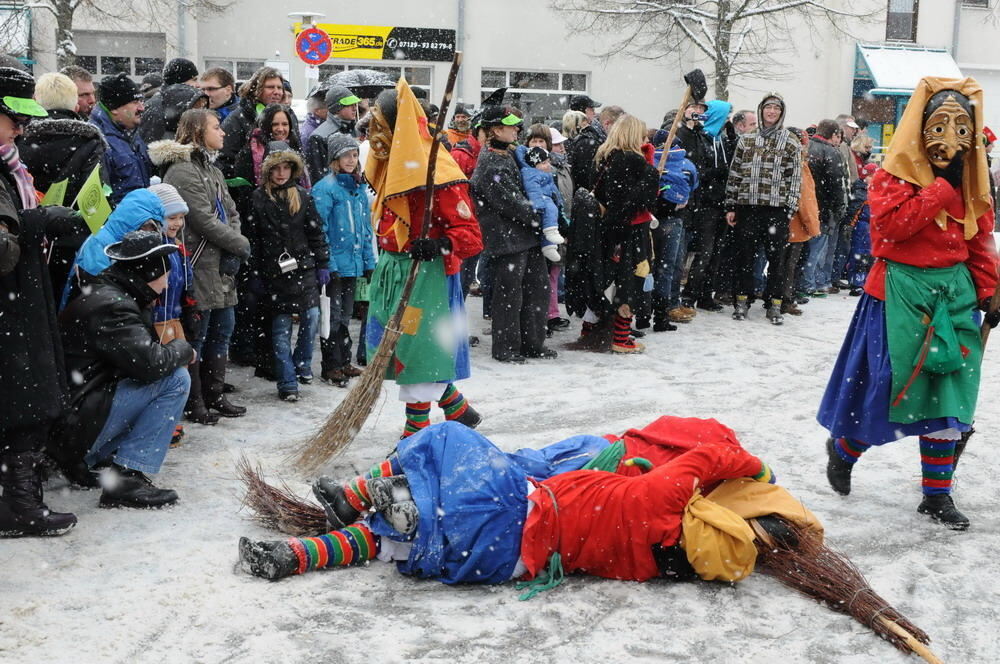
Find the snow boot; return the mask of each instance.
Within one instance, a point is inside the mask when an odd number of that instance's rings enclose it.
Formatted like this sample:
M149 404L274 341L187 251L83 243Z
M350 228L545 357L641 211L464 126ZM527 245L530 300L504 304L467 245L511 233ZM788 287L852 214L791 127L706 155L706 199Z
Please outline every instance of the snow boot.
M735 300L734 307L734 311L732 315L733 320L741 321L746 320L749 309L748 297L744 295L738 295Z
M178 495L174 490L157 488L144 473L113 464L109 468L102 472L100 480L103 488L98 507L107 508L114 508L121 507L147 509L163 507L175 503L178 499Z
M264 541L254 542L244 536L239 539L239 554L240 562L252 575L274 581L296 573L299 567L299 559L287 541Z
M349 363L342 367L341 368L341 372L349 378L361 376L364 372L363 370Z
M328 524L333 530L341 529L358 521L361 517L361 513L348 502L343 486L329 477L321 476L312 485L312 491L324 510Z
M230 403L224 393L224 389L227 361L225 356L204 358L200 361L201 367L200 376L205 407L217 411L223 417L231 418L244 416L247 411L245 407L235 405Z
M766 317L772 325L782 325L784 321L781 309L782 299L771 299L770 304L766 309Z
M918 513L929 515L932 519L941 523L953 530L965 530L969 528L970 522L968 518L956 508L952 496L948 494L936 494L934 495L925 495L917 509Z
M838 493L845 496L850 494L851 488L851 476L854 465L842 458L835 448L835 442L833 438L828 438L826 445L828 454L827 475L828 480L832 488Z
M3 495L0 499L0 538L31 536L54 536L64 534L76 525L77 519L74 514L51 512L42 500L43 492L39 469L42 453L31 451L18 453L9 453L0 458L0 484L3 488Z
M482 416L470 404L464 412L453 420L466 426L471 429L475 429L482 421Z
M343 369L329 369L331 370L326 370L321 373L321 381L326 384L338 387L345 388L348 386L349 381L349 377L344 373Z
M696 308L712 312L718 312L723 310L724 308L721 304L717 303L712 297L703 297L696 302Z
M799 316L803 314L803 312L794 301L783 301L780 310L782 314L792 315L795 316Z
M212 413L206 408L203 397L201 378L201 363L198 361L188 366L191 382L188 399L184 409L184 415L187 420L204 425L216 425L221 417L217 414Z

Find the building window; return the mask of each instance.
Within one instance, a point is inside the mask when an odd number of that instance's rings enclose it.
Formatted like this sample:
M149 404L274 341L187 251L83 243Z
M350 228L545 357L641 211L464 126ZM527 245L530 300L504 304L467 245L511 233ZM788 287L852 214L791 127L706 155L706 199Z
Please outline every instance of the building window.
M962 4L966 7L982 8L987 9L990 7L990 0L963 0Z
M238 82L245 81L252 77L255 71L264 66L265 60L239 60L216 58L205 58L205 69L216 68L221 68L230 72Z
M886 27L886 40L891 41L897 41L916 42L918 8L919 0L889 0Z
M165 35L157 33L113 32L80 30L75 32L75 37L77 48L76 64L86 69L99 77L124 73L137 80L148 74L162 71L165 61Z
M481 98L484 99L496 89L503 87L508 87L507 98L511 104L524 112L526 123L542 122L560 118L569 107L569 98L574 95L587 93L588 74L576 72L528 71L514 70L485 69L481 70Z
M161 73L164 67L165 63L163 58L137 57L134 62L135 76L143 76L154 73Z

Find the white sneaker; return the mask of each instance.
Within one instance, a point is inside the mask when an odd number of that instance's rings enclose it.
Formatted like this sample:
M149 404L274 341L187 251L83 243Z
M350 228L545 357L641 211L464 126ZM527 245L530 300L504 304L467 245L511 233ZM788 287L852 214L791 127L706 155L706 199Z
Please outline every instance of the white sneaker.
M557 245L547 245L542 247L542 252L544 257L553 263L557 263L560 261L560 257Z
M552 227L550 228L543 229L543 237L550 242L557 245L565 243L565 239L559 232L558 227Z

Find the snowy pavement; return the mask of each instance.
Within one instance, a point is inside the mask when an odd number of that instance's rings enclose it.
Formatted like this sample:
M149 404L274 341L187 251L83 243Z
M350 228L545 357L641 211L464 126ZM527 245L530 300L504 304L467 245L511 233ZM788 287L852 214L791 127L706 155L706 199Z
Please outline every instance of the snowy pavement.
M236 368L229 378L241 390L232 400L250 407L249 416L210 427L189 424L184 446L171 451L156 484L179 490L179 505L154 512L97 509L98 492L51 488L46 497L51 507L76 512L80 525L62 539L0 540L0 663L23 663L380 661L519 662L799 662L839 664L914 662L852 620L797 595L767 576L757 575L738 585L656 582L641 584L577 577L529 602L519 602L513 586L450 586L404 577L377 560L364 569L338 569L269 583L236 570L238 537L273 538L240 510L241 487L234 477L234 461L242 452L307 496L309 478L295 475L286 458L347 392L318 383L303 388L298 404L278 402L273 384L252 378L250 369ZM961 463L955 501L973 522L969 532L951 532L917 514L920 474L915 439L872 450L855 470L854 493L846 498L835 495L825 481L824 433L813 417L856 300L839 295L805 305L805 315L777 328L766 323L759 304L744 324L705 311L678 332L647 335L647 354L626 357L562 351L580 324L550 340L560 357L512 367L489 360L489 336L473 352L473 377L459 386L485 417L480 431L504 449L547 444L576 433L604 434L646 424L662 413L716 418L735 429L746 447L771 463L780 481L824 520L829 543L851 556L878 592L933 638L932 648L946 663L1000 661L1000 555L1000 484L992 450L1000 422L1000 406L992 389L1000 376L1000 347L986 353L976 435ZM404 421L394 385L387 384L382 400L351 448L328 468L328 473L346 479L390 451ZM479 299L469 299L473 333L482 331Z

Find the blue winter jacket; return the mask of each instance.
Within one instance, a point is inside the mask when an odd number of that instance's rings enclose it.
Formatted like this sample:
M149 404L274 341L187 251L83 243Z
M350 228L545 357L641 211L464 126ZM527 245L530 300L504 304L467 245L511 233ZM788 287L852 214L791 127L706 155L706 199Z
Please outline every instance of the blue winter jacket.
M127 133L113 122L100 103L91 112L90 123L96 126L104 135L108 146L102 157L101 166L103 178L111 187L112 193L109 199L112 206L116 205L131 191L148 187L153 167L149 157L146 144L137 130Z
M563 201L552 173L547 173L531 166L526 163L527 146L521 145L515 149L515 158L519 167L525 192L533 207L541 216L543 229L558 226L560 211L563 206Z
M366 271L374 270L376 263L369 203L364 186L356 181L353 175L342 173L337 174L329 173L313 186L311 193L320 217L323 222L329 248L329 270L344 277L359 277Z
M660 197L668 202L676 204L683 204L687 203L692 192L699 187L699 178L697 168L691 161L686 158L686 151L677 147L669 151L663 173L660 177ZM656 150L654 154L654 163L658 163L663 150Z
M111 261L104 252L107 246L121 240L126 233L137 230L147 221L153 220L162 226L165 218L165 210L158 196L147 189L138 189L127 194L111 214L101 229L96 234L89 236L77 253L70 271L70 277L67 281L60 305L60 309L66 306L78 282L77 273L79 271L94 277L111 265Z
M193 273L189 259L184 253L183 245L177 245L179 251L172 253L168 256L171 265L166 288L154 304L153 317L154 322L164 322L181 318L184 293L191 288L193 281ZM164 236L164 244L175 245L175 241Z

